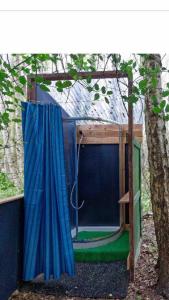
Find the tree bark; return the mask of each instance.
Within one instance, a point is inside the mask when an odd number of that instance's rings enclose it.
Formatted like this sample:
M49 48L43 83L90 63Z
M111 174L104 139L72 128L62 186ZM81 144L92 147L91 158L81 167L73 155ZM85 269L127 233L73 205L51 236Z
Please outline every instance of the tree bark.
M153 113L152 108L153 106L152 101L152 97L154 94L157 98L158 105L161 101L161 88L162 90L161 81L161 77L160 72L157 76L158 82L156 90L150 88L147 93L145 97L145 125L148 149L148 156L150 175L150 186L151 198L154 221L158 250L159 260L159 278L157 287L159 292L169 300L169 154L165 120L164 119L164 112L161 112L158 116L158 114ZM160 55L153 54L149 56L149 58L145 61L145 65L149 68L153 69L157 66L161 66L161 59Z

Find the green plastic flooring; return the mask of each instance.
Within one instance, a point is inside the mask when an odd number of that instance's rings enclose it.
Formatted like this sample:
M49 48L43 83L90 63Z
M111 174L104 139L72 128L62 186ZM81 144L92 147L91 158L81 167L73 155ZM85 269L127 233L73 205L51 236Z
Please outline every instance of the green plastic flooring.
M116 240L106 245L97 247L95 248L80 249L76 249L74 250L75 256L75 260L78 262L111 262L121 260L126 260L128 256L129 250L129 233L128 231L124 231L120 237ZM98 238L103 236L102 234L106 235L111 233L105 232L91 232L83 231L85 232L80 232L78 236L78 239L93 239L98 237Z
M109 236L110 236L111 232L109 231L110 232L98 231L82 231L78 233L77 240L91 240L104 237Z

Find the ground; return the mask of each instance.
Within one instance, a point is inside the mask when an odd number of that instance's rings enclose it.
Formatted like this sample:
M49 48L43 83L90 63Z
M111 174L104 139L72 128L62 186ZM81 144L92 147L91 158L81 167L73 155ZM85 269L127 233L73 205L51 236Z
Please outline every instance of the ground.
M152 215L150 214L143 217L143 225L142 234L143 232L142 241L141 253L138 260L135 275L135 284L131 283L129 286L127 298L124 300L163 300L164 298L156 294L156 288L157 276L155 267L157 260L157 253L155 237L154 230ZM43 290L37 294L30 291L26 292L22 292L16 291L10 299L11 300L70 300L80 300L80 298L65 298L51 295L43 294ZM110 298L113 300L119 300L117 299L112 299L110 294Z

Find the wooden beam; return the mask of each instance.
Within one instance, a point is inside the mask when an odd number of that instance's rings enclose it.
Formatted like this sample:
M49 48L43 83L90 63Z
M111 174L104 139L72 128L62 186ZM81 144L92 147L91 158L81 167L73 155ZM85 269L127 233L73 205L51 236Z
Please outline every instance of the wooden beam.
M128 77L127 74L122 73L121 71L112 70L110 71L104 71L86 72L79 72L77 73L80 78L81 79L85 79L89 77L90 77L93 79L97 79L122 78L126 78ZM74 80L72 76L68 73L41 73L37 74L33 74L29 75L29 78L32 79L36 78L36 76L41 77L47 80L55 81L60 80Z

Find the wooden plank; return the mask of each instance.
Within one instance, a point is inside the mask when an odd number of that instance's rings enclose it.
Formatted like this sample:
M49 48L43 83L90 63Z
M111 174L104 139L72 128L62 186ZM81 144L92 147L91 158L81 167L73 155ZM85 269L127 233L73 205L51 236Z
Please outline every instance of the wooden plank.
M115 138L117 137L114 138L110 137L103 138L97 137L99 138L85 137L84 137L81 143L84 144L119 144L119 138ZM142 140L141 138L137 138L138 142L140 142L141 144ZM124 140L124 144L128 142L125 137ZM77 145L79 142L79 138L77 141Z
M129 203L129 192L125 194L119 201L119 203L124 203L122 204Z
M77 128L79 130L91 130L89 129L96 130L100 130L100 128L103 128L103 130L110 130L108 129L112 130L117 131L119 130L119 125L113 124L92 124L88 125L84 124L85 125L78 125ZM142 134L142 124L134 124L133 126L133 130L136 131L140 131ZM128 125L126 124L121 124L120 126L122 126L123 130L127 132L128 130Z
M99 124L95 125L94 124L92 125L78 125L77 128L77 142L78 144L81 137L80 131L81 132L82 132L84 136L83 141L82 143L87 144L118 144L119 138L119 124L118 126L113 124L103 125L104 124L97 125ZM134 135L138 142L142 142L142 125L136 125L136 129L134 126ZM128 142L128 140L126 136L127 132L127 128L126 125L120 125L122 129L123 135L123 142L124 144Z
M0 205L3 204L10 202L19 200L20 199L24 198L24 194L20 194L22 195L18 195L6 198L2 199L0 199Z
M119 189L120 199L125 193L125 132L122 126L120 126L119 145ZM121 203L120 204L120 226L123 226L124 228L125 222L125 205Z
M102 136L102 138L98 137L99 138L95 137L84 137L81 142L81 144L119 144L119 138L115 137L117 138L107 137L103 138ZM77 141L77 145L79 142L79 138Z

